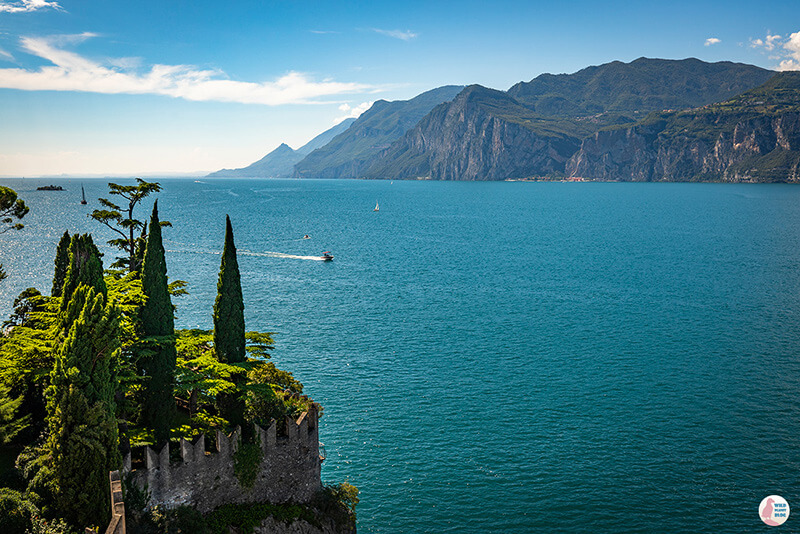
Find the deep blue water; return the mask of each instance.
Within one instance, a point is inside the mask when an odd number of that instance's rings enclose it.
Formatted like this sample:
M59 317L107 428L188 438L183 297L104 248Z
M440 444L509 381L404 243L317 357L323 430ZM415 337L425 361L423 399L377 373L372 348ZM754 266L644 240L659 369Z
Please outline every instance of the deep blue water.
M178 300L178 326L209 328L226 213L231 215L240 256L248 328L277 332L274 360L304 382L307 392L326 407L320 434L329 454L322 471L325 481L349 480L360 488L359 530L378 533L443 532L747 532L767 529L758 518L758 503L767 495L780 494L798 509L780 531L800 531L800 444L800 187L782 185L497 183L319 181L163 180L159 212L175 226L165 231L170 276L188 281L191 295ZM92 231L100 243L112 236L85 216L95 204L79 206L79 181L62 181L68 192L35 192L46 180L6 180L31 206L25 230L0 236L0 257L11 277L0 285L0 310L5 316L15 295L30 284L49 291L55 245L62 231ZM104 195L105 181L84 180L89 199ZM328 249L336 256L328 263L279 255L312 256Z

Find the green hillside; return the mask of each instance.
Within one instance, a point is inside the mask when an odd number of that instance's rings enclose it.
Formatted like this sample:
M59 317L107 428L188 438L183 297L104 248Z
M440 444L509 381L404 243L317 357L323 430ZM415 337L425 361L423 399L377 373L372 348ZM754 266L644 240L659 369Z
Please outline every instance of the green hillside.
M528 82L521 82L510 88L508 93L521 103L533 109L539 114L551 116L578 116L612 112L630 114L671 109L683 109L725 100L759 85L768 80L775 72L750 65L728 62L708 63L695 59L673 60L640 58L629 63L617 61L602 65L589 67L572 74L543 74Z

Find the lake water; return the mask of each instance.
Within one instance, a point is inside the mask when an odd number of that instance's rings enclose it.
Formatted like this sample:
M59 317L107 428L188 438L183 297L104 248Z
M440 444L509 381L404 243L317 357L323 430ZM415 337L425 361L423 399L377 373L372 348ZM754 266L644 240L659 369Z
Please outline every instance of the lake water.
M320 434L329 454L322 467L324 481L348 480L360 488L359 531L376 533L447 532L745 532L765 528L757 515L760 500L777 493L800 508L800 187L774 185L561 183L505 183L195 180L161 180L160 213L175 226L164 231L170 277L188 281L191 295L178 299L178 327L210 328L226 213L231 215L238 247L248 329L276 331L275 362L306 384L306 392L326 407ZM30 284L49 292L55 246L62 231L93 231L97 243L113 237L85 215L98 203L79 206L80 181L62 181L66 192L35 192L46 180L2 180L19 191L31 208L24 230L0 236L0 257L11 277L0 285L0 311L7 315L13 297ZM89 199L105 196L105 180L83 180ZM336 256L332 263L303 258L328 250ZM782 532L797 531L800 518L790 517ZM149 200L139 214L144 219L152 205Z

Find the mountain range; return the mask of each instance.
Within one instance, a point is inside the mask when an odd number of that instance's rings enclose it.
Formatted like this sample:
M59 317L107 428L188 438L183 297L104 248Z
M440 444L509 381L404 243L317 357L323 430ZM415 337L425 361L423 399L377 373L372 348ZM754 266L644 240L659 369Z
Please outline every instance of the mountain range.
M271 178L285 178L293 175L295 165L313 151L326 145L336 136L350 127L356 119L348 118L326 131L318 135L306 144L296 150L283 143L274 150L259 160L244 168L232 169L225 169L209 174L208 177L248 177Z
M778 73L750 65L729 62L707 63L696 59L672 60L640 58L629 63L617 61L567 74L544 74L501 91L476 85L439 87L406 101L379 101L352 123L321 134L315 149L302 153L283 145L248 168L225 172L241 176L267 177L264 170L280 161L280 176L304 178L432 179L437 180L580 179L658 181L800 181L800 73Z

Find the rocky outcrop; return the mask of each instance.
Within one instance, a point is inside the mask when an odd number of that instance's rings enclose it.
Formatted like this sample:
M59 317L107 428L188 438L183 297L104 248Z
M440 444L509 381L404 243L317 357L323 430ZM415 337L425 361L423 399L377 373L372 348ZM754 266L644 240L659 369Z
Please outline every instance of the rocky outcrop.
M578 149L580 142L578 138L541 127L543 122L505 93L478 86L469 86L452 102L438 106L418 124L379 156L363 174L368 178L399 179L421 178L439 180L499 180L549 175L563 175L567 159Z
M698 132L688 128L680 129L680 118L686 123L686 117L673 117L624 129L601 131L584 140L579 151L569 161L565 169L570 176L601 180L636 181L717 181L740 182L800 182L800 112L789 112L775 115L702 116L709 127Z

